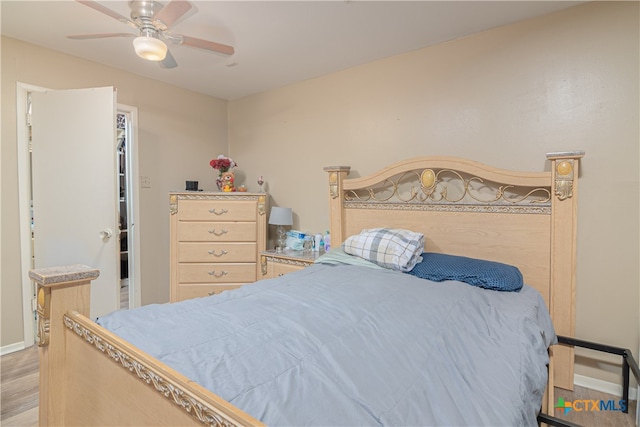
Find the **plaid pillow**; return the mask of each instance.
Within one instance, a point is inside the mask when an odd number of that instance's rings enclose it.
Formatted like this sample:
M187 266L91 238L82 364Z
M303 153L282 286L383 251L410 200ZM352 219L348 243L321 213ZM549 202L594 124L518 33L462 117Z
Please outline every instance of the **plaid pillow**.
M361 234L350 236L342 245L342 249L347 253L364 259L386 268L404 272L410 271L414 267L416 263L422 260L421 255L424 249L424 235L407 230L400 229L380 228L362 230Z

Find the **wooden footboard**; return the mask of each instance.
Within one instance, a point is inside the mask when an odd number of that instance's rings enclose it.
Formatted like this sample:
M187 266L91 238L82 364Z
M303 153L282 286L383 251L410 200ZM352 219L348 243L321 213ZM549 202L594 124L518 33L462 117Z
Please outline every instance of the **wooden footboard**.
M40 348L40 397L39 422L41 426L69 425L156 426L199 425L224 426L263 425L259 421L88 319L90 295L90 282L100 274L97 270L81 265L30 271L30 277L37 283L39 344Z

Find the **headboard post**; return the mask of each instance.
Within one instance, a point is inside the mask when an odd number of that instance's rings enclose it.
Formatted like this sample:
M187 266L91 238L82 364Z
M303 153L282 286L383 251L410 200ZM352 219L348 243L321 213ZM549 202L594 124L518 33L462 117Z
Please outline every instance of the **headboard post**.
M323 170L328 173L328 184L330 227L330 231L332 240L332 244L336 247L342 243L346 239L344 223L344 211L343 206L344 200L343 181L350 172L350 166L326 166Z
M547 153L547 157L551 162L552 184L551 251L551 282L550 309L557 335L574 336L575 332L576 248L577 218L577 190L580 159L585 155L583 151ZM562 367L553 373L555 386L573 390L574 366L574 349L563 346L555 346L550 350L556 366Z

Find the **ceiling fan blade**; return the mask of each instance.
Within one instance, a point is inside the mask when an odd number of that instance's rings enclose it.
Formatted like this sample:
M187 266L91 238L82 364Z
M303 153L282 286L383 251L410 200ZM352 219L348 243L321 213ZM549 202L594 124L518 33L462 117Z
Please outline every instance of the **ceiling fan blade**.
M156 21L160 21L167 28L171 27L175 22L179 19L193 7L188 1L176 0L172 0L152 18Z
M133 25L135 28L135 24L128 18L94 1L88 0L76 0L77 2L89 7L97 11L109 16L126 24Z
M177 67L177 63L169 50L167 50L167 53L165 59L160 62L160 64L161 68L166 69L171 69Z
M183 45L207 50L228 55L233 55L235 52L234 48L231 46L218 43L197 38L181 35L176 35L182 41L177 43Z
M102 34L87 34L71 35L67 35L67 38L72 39L78 40L93 39L105 38L118 37L136 37L136 34L126 33L104 33Z

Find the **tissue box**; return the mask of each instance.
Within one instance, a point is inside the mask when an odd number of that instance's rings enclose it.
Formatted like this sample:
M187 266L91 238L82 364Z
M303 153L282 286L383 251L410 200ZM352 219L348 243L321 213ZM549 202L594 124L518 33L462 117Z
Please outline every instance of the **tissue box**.
M303 250L304 244L305 233L295 230L291 230L286 233L286 248L293 250Z

